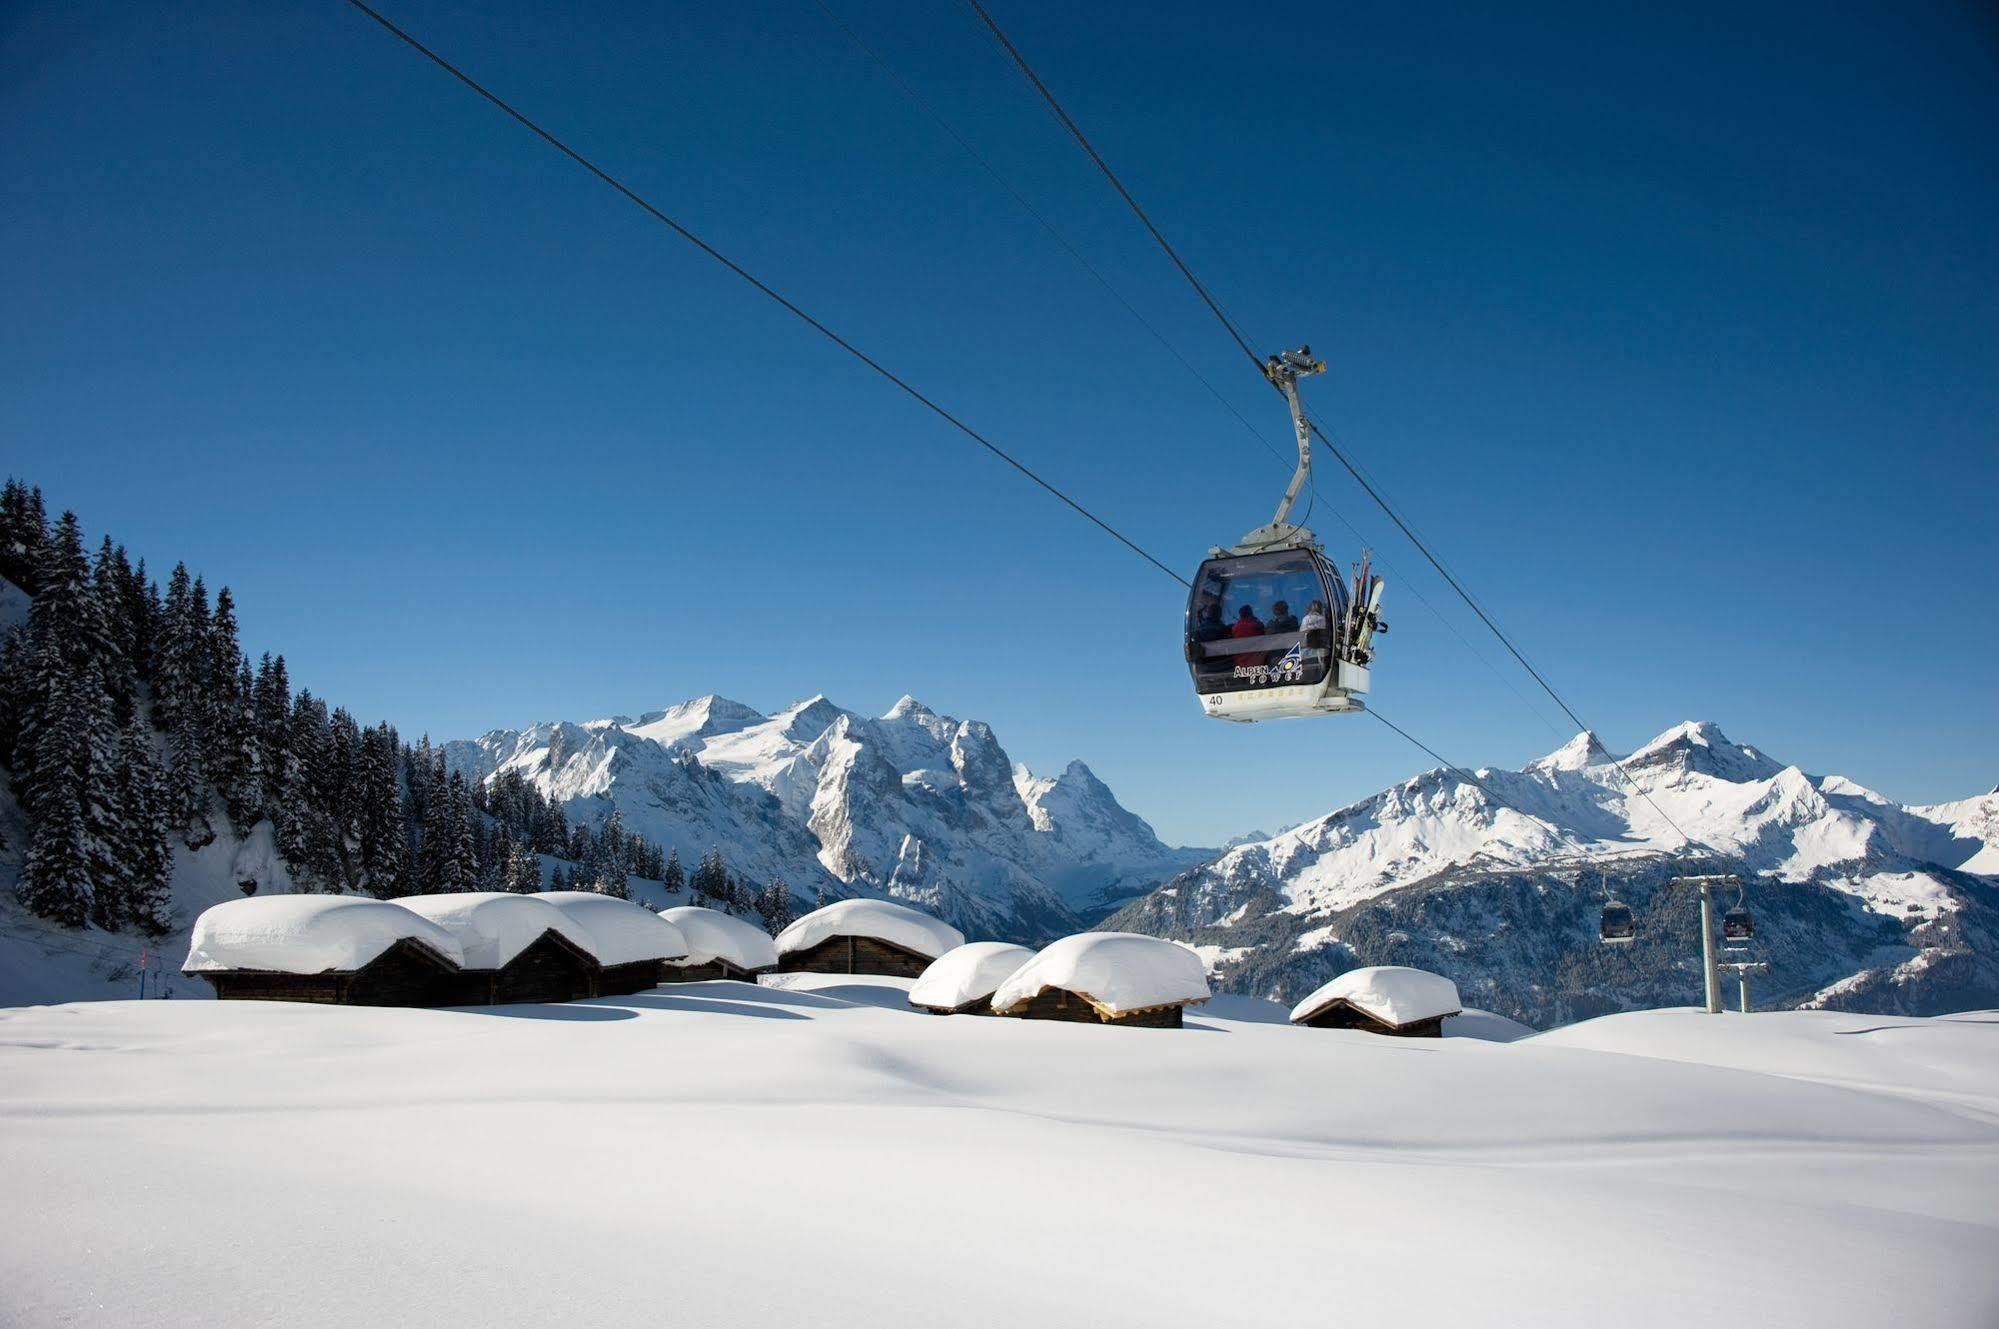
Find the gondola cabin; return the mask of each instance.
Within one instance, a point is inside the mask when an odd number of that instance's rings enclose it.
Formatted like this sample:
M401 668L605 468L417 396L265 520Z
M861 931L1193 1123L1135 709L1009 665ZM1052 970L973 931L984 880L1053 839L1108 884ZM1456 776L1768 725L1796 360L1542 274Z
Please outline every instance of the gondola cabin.
M661 911L660 916L680 930L688 945L686 957L663 966L661 981L669 983L726 980L755 982L758 975L776 969L779 959L771 937L760 927L718 910L695 906L682 906Z
M926 968L909 990L910 1006L936 1014L992 1014L991 999L1002 983L1034 956L1027 947L999 942L972 942L949 951Z
M931 916L900 904L878 899L849 899L827 905L796 920L775 938L779 972L807 972L917 978L941 955L964 944L963 933Z
M1722 924L1722 932L1725 943L1732 945L1741 945L1754 939L1755 931L1752 917L1747 909L1739 905L1730 908L1725 912Z
M1138 934L1098 932L1073 935L1050 944L1008 977L995 993L990 1004L994 1014L1022 1018L1153 1028L1181 1028L1186 1007L1208 1000L1211 995L1203 962L1191 949L1163 939Z
M1270 522L1247 533L1231 548L1214 547L1192 579L1186 613L1184 650L1199 703L1208 716L1241 722L1361 711L1369 687L1374 635L1387 629L1378 616L1384 583L1362 563L1350 585L1324 553L1312 531L1287 519L1311 475L1311 429L1298 393L1297 379L1323 372L1325 365L1304 347L1270 356L1264 374L1287 398L1298 448L1298 464Z
M685 958L689 948L678 928L652 911L624 899L583 891L542 892L532 897L558 908L584 935L599 966L595 996L625 995L648 990L660 983L665 965Z
M1461 1014L1462 1006L1454 983L1442 975L1403 966L1363 967L1341 974L1300 1001L1291 1011L1290 1022L1297 1026L1322 1029L1353 1029L1394 1037L1442 1037L1444 1019Z
M465 964L459 980L458 1004L559 1003L586 998L598 991L600 967L592 952L590 937L562 911L537 896L494 892L466 892L403 897L393 901L397 906L412 910L453 935L462 949Z
M1227 553L1216 550L1195 574L1187 608L1186 653L1197 696L1211 717L1244 721L1357 711L1370 687L1371 639L1379 593L1379 579L1362 577L1373 605L1357 608L1344 580L1315 545L1304 544L1269 552Z
M1616 945L1627 945L1635 940L1635 918L1629 906L1614 900L1603 906L1600 918L1600 941L1605 944Z
M384 901L349 896L285 895L242 898L212 907L197 918L182 972L209 982L219 999L293 1001L326 1004L429 1007L452 1004L459 998L463 953L453 935L413 912Z

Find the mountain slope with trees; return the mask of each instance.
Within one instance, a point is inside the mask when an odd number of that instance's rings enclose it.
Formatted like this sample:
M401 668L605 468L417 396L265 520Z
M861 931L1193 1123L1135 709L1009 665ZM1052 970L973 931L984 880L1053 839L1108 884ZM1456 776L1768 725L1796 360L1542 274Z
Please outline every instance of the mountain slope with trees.
M0 493L0 1003L98 994L180 955L176 947L198 910L241 893L302 891L397 895L482 889L533 891L550 884L673 902L711 902L781 927L792 911L784 884L746 881L713 849L690 881L674 855L611 817L596 825L572 824L559 805L515 775L482 782L450 768L427 738L406 745L390 724L362 725L346 710L292 685L284 657L264 654L254 664L239 645L236 603L226 586L211 596L202 577L177 564L162 586L107 535L92 556L75 513L49 520L40 492L11 479Z

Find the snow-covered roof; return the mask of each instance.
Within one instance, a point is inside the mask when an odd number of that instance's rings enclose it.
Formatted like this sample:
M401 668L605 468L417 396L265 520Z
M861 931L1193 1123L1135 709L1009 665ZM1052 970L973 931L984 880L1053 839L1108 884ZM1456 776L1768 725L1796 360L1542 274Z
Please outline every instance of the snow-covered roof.
M806 950L835 937L853 936L872 937L933 958L964 944L964 935L955 928L929 915L900 904L876 899L841 900L805 915L783 930L774 941L779 955Z
M688 944L678 928L650 910L624 899L585 891L542 892L532 897L549 903L566 915L586 935L591 953L605 966L680 958L688 953Z
M687 943L686 965L696 966L710 963L719 959L744 970L759 970L775 966L779 957L770 937L762 928L721 911L698 906L681 906L661 911L659 916L680 929Z
M1194 950L1170 941L1134 933L1093 932L1069 936L1048 945L1007 979L994 994L992 1008L1004 1013L1028 1002L1044 990L1059 989L1083 995L1102 1011L1117 1014L1158 1006L1205 1001L1211 996L1204 965Z
M225 902L205 910L196 920L183 973L249 970L299 974L355 971L370 963L401 939L410 938L423 943L455 965L464 965L463 951L453 934L417 913L383 900L352 896L303 894L252 897Z
M1370 966L1347 971L1310 994L1293 1008L1290 1019L1294 1024L1308 1020L1340 1000L1387 1025L1398 1027L1433 1018L1458 1014L1462 1008L1457 988L1451 979L1423 970L1399 966Z
M393 904L414 911L450 933L462 947L464 968L478 970L497 969L506 965L551 929L587 953L594 953L590 935L559 908L534 895L494 892L461 892L400 897Z
M1028 947L999 942L976 942L959 946L935 960L916 981L910 990L909 1000L912 1005L943 1010L954 1010L969 1003L987 1001L1004 981L1034 956Z

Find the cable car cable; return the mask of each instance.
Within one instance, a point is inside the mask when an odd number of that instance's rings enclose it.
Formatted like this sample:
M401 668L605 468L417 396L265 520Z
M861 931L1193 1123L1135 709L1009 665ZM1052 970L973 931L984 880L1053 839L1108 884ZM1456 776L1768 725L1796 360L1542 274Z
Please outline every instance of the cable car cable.
M824 0L814 0L818 7L897 87L903 95L937 125L1118 304L1260 444L1288 469L1293 464L1209 379L1090 262L1020 190L1015 187L967 137L926 99L873 44Z
M633 190L361 0L345 0L353 7L658 221L1008 465L1184 587L1189 584L1184 577L952 413Z
M977 443L1182 586L1188 586L1186 579L1130 539L864 352L597 165L361 0L346 0L349 5L360 12L674 232ZM1371 712L1383 724L1479 788L1503 806L1512 806L1479 780L1376 712Z
M1310 430L1412 544L1536 682L1616 768L1629 788L1640 795L1689 847L1698 844L1632 779L1621 763L1521 651L1370 480L1313 419ZM979 0L966 0L1057 118L1102 173L1242 351L1262 373L1264 363L1233 320L1177 252L1128 189Z
M1000 172L975 144L934 106L887 57L852 24L824 0L814 0L818 8L896 86L903 96L941 129L987 175L1143 329L1256 441L1288 470L1294 462L1276 447L1262 430L1249 420L1104 274L1065 237L1052 221ZM1413 581L1406 581L1405 588L1471 654L1552 733L1563 739L1569 736L1556 725L1426 597ZM1327 501L1330 512L1364 548L1372 543L1340 509L1324 498L1313 477L1307 481L1312 503ZM1380 561L1385 571L1400 578L1399 570L1385 558ZM992 39L991 30L981 34Z
M1264 360L1243 336L1232 319L1179 255L1102 156L978 0L966 0L1064 126L1107 179L1215 316L1228 331L1248 359L1261 371Z

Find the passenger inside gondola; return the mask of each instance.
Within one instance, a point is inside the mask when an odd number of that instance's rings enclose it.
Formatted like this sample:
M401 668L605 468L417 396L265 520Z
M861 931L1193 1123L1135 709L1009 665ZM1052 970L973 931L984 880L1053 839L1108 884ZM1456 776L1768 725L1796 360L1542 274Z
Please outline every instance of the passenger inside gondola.
M1274 602L1271 616L1266 625L1267 632L1272 634L1300 632L1300 620L1290 612L1288 601L1280 599Z
M1252 606L1244 604L1239 609L1237 618L1230 630L1230 636L1235 639L1265 636L1265 626L1256 616ZM1236 655L1233 660L1238 667L1262 664L1262 652L1254 652Z

